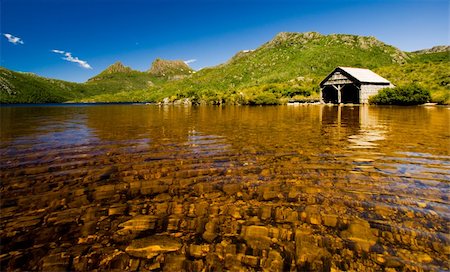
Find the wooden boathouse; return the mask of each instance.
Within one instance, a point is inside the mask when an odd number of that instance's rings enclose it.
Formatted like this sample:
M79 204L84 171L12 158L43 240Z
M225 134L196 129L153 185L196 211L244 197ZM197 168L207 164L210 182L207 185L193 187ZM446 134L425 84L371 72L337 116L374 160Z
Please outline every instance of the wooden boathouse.
M368 69L345 67L336 67L320 84L321 91L320 96L321 103L330 103L339 104L343 103L362 104L367 104L369 97L377 94L380 89L394 86L391 82Z

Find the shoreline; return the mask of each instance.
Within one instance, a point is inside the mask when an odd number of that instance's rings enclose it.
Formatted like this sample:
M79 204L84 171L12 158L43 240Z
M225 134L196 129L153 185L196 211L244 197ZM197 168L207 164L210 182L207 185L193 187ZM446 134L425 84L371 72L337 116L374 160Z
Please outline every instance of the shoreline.
M51 107L74 106L88 106L111 105L145 105L168 106L247 106L251 107L260 106L307 106L315 105L334 106L374 106L378 107L380 106L384 107L388 106L409 107L450 107L450 105L448 104L426 103L418 105L382 105L360 104L333 104L329 103L307 102L303 103L297 102L289 102L285 104L273 105L254 105L232 104L222 104L218 105L212 104L203 104L181 103L169 103L147 102L64 102L60 103L9 103L5 104L0 102L0 107L6 108L9 107Z

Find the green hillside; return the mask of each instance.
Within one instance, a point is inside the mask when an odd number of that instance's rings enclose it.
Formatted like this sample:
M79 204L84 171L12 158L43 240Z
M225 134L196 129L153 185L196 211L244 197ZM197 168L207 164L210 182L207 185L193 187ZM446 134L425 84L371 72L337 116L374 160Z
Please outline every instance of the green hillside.
M81 102L128 102L155 101L155 99L150 99L146 98L149 94L148 89L162 84L168 82L175 82L191 75L193 71L187 64L179 60L168 60L156 59L152 64L149 70L146 72L137 71L123 65L122 63L118 62L110 66L100 74L88 80L85 85L90 89L94 89L97 95L86 96L78 100Z
M210 101L209 96L213 97L212 101L223 100L227 102L250 103L259 96L267 96L278 99L282 97L289 99L297 95L310 94L317 97L318 85L319 81L337 66L348 66L373 68L406 62L409 58L407 54L372 37L364 37L353 35L323 35L314 32L302 33L284 33L280 33L272 40L253 51L242 51L235 55L229 62L219 66L202 70L191 77L182 81L165 84L158 91L166 95L170 94L176 98L190 97L190 98Z
M5 68L0 67L0 103L50 103L73 102L110 102L112 97L122 98L117 102L129 101L133 95L133 91L140 90L145 90L153 86L159 85L170 80L175 80L177 76L181 77L185 77L191 70L184 62L177 67L178 61L173 62L159 59L157 63L161 75L153 73L137 71L125 66L120 62L116 62L94 77L90 79L85 83L75 83L59 80L49 79L29 73L23 73L11 71ZM99 99L104 96L106 99ZM116 94L120 92L122 96Z
M16 72L0 67L0 103L56 103L80 99L87 96L95 94L91 92L81 84L74 83L41 77L30 73L24 73Z
M123 92L114 97L100 96L103 100L118 101L132 95L134 100L155 101L160 101L167 98L171 101L188 98L195 103L228 103L251 104L269 104L282 103L292 99L305 101L318 99L318 84L325 76L337 66L348 66L361 67L373 69L379 67L406 63L411 58L408 54L394 47L385 44L372 37L339 34L331 35L322 35L316 32L298 33L283 33L278 34L270 41L255 50L248 50L239 52L226 63L215 67L205 68L190 76L178 81L170 82L144 90L135 91L131 94Z
M402 65L391 65L375 69L374 71L391 81L394 85L403 86L411 84L417 84L431 92L432 101L442 104L450 104L450 51L444 51L446 52L418 53L412 53L409 62Z
M337 66L346 66L368 68L373 70L397 85L417 84L431 91L433 101L441 103L449 103L450 90L449 85L449 46L439 46L431 49L408 53L370 37L340 34L324 35L315 32L299 33L288 33L282 32L255 50L247 50L239 52L226 63L194 72L182 61L155 60L147 72L136 71L117 62L84 84L78 84L41 79L43 83L36 83L30 80L31 90L40 84L46 88L50 85L48 93L54 95L48 98L57 101L110 102L163 101L174 101L188 99L194 103L272 104L284 103L290 100L301 101L318 101L319 82ZM11 85L16 90L27 90L27 78L17 82L7 79L6 83ZM11 93L5 92L2 87L2 101L10 101ZM32 95L27 101L36 101Z
M164 84L159 88L152 88L149 94L142 96L148 99L161 100L162 97L170 97L170 100L186 98L199 102L216 103L224 102L246 104L268 104L283 103L288 100L307 101L318 100L319 82L331 71L338 66L346 66L368 68L373 70L391 81L396 85L418 84L432 92L432 101L440 103L449 104L450 90L449 82L450 78L450 51L448 46L438 46L431 49L411 53L403 52L396 48L385 44L372 37L339 34L326 36L318 33L309 33L280 33L271 41L252 51L243 51L234 56L228 63L215 67L202 70L186 80Z
M95 77L89 79L84 85L84 86L93 91L96 95L113 96L118 92L122 92L126 93L135 90L140 90L148 88L167 81L166 77L153 75L147 72L143 72L134 70L129 67L125 66L120 62L118 61L107 68ZM89 96L80 100L84 102L103 102L94 99Z

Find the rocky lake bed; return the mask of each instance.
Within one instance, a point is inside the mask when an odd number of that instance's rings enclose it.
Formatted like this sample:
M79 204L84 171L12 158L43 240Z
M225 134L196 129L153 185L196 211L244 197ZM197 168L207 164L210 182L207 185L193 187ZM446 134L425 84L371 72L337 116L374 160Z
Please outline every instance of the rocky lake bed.
M447 269L450 250L449 221L449 150L438 143L448 140L449 109L409 109L306 106L302 107L236 108L232 109L171 107L164 109L154 105L120 105L116 106L74 106L55 108L43 113L39 126L25 131L15 129L14 123L28 118L29 109L4 109L3 115L17 119L2 127L2 144L0 148L1 210L0 230L1 246L0 264L2 271L30 270L49 271L366 271L439 271ZM414 140L409 137L416 124L423 125ZM410 116L408 123L402 116Z

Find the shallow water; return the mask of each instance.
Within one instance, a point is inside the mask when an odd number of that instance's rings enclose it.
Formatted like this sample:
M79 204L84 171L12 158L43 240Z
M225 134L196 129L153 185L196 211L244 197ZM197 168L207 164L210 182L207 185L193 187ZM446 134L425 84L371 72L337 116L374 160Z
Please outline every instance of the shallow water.
M333 270L448 270L449 239L450 107L281 106L273 107L198 107L142 105L60 105L27 107L0 107L1 249L1 269L76 270L108 269L131 270L161 269L166 271L187 270ZM172 245L155 252L150 249L156 244Z

